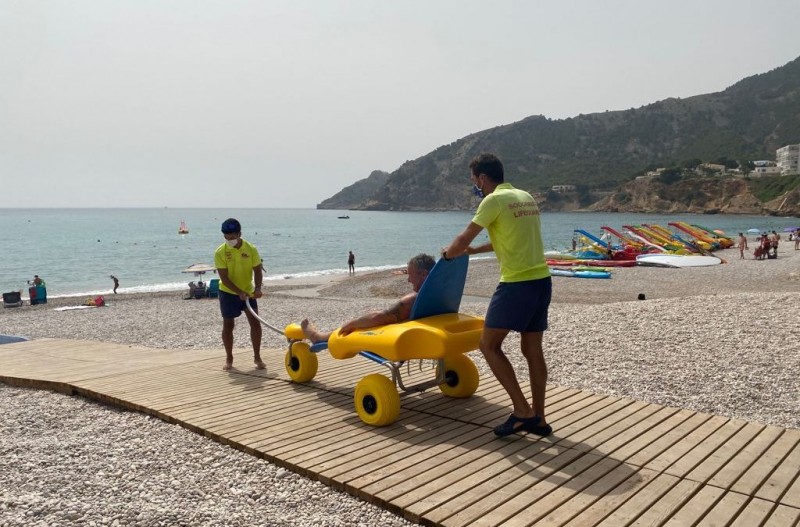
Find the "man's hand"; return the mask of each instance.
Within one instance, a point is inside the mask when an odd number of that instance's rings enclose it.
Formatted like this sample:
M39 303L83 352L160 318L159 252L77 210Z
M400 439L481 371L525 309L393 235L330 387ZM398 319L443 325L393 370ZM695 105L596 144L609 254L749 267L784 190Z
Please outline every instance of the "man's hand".
M263 297L263 294L261 290L257 288L254 292L253 297L257 299Z

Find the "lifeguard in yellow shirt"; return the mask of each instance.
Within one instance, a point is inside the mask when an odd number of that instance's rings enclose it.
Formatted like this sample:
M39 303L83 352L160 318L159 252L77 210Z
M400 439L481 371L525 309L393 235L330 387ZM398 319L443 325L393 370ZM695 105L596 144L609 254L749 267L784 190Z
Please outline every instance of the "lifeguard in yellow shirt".
M548 311L552 292L550 273L545 260L538 207L531 195L504 182L504 170L501 160L492 154L481 154L469 164L474 193L484 198L470 224L443 250L442 255L445 259L455 258L465 253L472 254L494 251L501 269L500 281L488 307L480 342L480 349L493 372L512 400L513 412L505 422L494 428L494 433L499 436L506 436L518 432L526 432L546 436L553 432L545 417L545 396L547 372L542 343L543 333L547 328ZM520 332L521 350L528 363L532 392L531 404L523 393L512 366L502 349L503 342L510 331ZM488 231L490 242L476 247L469 246L475 238L484 228Z
M254 354L254 362L257 369L264 369L265 365L260 356L260 349L262 337L262 330L259 322L246 308L245 302L249 302L254 311L259 312L256 299L262 297L261 291L263 278L262 260L256 247L241 237L241 223L232 217L222 223L221 229L225 242L215 250L214 263L220 278L219 294L220 309L223 320L222 339L226 354L226 360L222 370L229 371L233 364L233 348L235 320L244 312L250 325L250 333Z

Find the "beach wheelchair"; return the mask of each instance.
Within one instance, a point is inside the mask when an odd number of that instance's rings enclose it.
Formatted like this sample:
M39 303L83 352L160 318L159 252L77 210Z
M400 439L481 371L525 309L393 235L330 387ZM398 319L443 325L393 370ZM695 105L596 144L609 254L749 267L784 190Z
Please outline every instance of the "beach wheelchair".
M283 331L290 345L285 357L286 371L293 382L303 383L311 381L319 369L316 353L327 349L335 359L348 359L358 355L383 366L389 370L391 377L376 373L367 375L356 384L354 395L354 405L359 418L365 423L376 426L388 425L396 420L400 411L400 396L397 389L404 393L415 393L437 386L445 396L463 398L471 396L478 389L479 379L477 367L464 353L478 349L484 318L459 313L469 260L467 255L450 260L439 259L422 285L414 304L409 321L353 331L347 335L340 335L338 330L333 332L328 342L312 343L306 342L299 324L289 324ZM435 377L407 387L403 381L401 368L412 360L436 361Z

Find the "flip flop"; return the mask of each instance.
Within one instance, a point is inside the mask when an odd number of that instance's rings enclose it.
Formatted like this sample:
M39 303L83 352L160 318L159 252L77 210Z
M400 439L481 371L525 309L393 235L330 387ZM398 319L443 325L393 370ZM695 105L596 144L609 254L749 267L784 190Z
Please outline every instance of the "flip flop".
M521 418L516 416L512 413L504 423L495 427L494 430L495 435L499 437L504 437L522 431L529 431L537 425L541 420L539 416L535 416L527 418Z

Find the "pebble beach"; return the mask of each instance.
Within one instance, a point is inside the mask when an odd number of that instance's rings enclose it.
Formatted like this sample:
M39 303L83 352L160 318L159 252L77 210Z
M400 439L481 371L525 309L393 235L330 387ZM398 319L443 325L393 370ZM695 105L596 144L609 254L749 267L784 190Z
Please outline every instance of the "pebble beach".
M640 267L614 269L611 280L554 277L554 293L544 345L551 384L789 428L800 428L800 315L800 252L786 242L778 259L757 261L748 253L743 261L735 248L716 252L726 263L711 267L675 269ZM410 525L404 519L271 464L154 418L104 406L82 398L0 385L0 525ZM84 298L56 298L44 304L0 311L0 334L90 340L187 351L219 349L220 374L225 355L220 342L221 321L216 300L184 300L181 293L107 295L105 308L59 311L53 308L82 304ZM381 309L411 289L404 274L384 272L312 279L289 279L269 286L259 305L261 316L278 327L308 317L321 329L332 329L363 311ZM483 316L500 273L495 260L472 261L460 311ZM506 350L521 379L527 379L526 363L519 352L519 339L511 335ZM262 354L285 353L283 337L265 330ZM236 350L249 350L248 325L241 319L234 334ZM472 353L483 378L491 375L479 352ZM252 362L233 365L250 369ZM558 435L558 420L551 423Z

